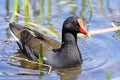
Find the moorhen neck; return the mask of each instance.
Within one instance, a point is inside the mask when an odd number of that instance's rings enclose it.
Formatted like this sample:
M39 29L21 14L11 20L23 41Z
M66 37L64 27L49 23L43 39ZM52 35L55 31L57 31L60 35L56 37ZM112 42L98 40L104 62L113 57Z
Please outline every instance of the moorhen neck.
M28 57L34 61L38 61L39 51L39 44L40 42L44 43L44 63L45 63L54 67L71 67L79 65L82 63L82 59L80 51L77 44L77 33L81 33L87 36L89 36L88 32L87 32L84 27L83 20L79 17L73 16L66 19L63 24L62 35L62 41L61 43L55 40L40 33L36 31L31 30L21 26L21 25L14 23L10 23L10 29L13 35L17 41L17 43L20 48L24 54L28 56Z

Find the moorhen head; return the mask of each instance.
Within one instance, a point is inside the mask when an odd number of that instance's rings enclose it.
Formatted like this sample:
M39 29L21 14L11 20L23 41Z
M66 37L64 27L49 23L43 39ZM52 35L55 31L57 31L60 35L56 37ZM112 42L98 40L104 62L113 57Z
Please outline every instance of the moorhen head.
M14 23L10 23L10 29L13 35L17 41L18 46L19 46L23 53L33 60L34 61L38 61L39 51L39 44L41 41L44 45L44 63L50 65L54 67L71 67L79 65L82 63L82 59L80 51L77 44L77 33L81 33L87 36L89 36L88 32L87 32L84 27L83 20L79 17L73 16L66 19L63 24L62 35L62 41L61 43L55 40L40 33L36 31L31 30L21 26L21 25Z

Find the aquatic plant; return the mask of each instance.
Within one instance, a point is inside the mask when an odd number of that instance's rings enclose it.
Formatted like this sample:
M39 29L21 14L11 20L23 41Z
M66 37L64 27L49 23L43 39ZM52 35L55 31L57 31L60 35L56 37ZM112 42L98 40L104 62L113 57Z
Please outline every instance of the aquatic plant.
M24 19L25 22L29 22L29 4L28 6L29 2L28 0L24 0L24 16L27 18L24 18Z
M13 16L12 16L14 21L16 21L14 22L18 21L18 17L16 15L19 11L19 0L14 0L14 7Z
M40 43L39 50L39 64L43 64L43 43Z
M110 72L108 72L107 75L107 80L110 80Z

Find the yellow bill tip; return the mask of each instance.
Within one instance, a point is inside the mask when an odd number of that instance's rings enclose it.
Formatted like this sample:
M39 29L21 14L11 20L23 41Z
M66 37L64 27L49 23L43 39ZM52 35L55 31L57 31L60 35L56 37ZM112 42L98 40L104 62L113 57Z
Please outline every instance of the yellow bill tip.
M86 34L86 37L90 38L92 36L90 34Z

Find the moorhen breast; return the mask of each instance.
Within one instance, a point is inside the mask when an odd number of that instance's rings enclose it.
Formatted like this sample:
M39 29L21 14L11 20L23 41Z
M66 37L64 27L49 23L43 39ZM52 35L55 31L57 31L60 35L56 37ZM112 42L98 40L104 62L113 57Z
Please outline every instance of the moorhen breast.
M80 51L77 44L77 33L81 33L87 36L90 36L84 27L84 26L82 18L75 16L73 16L66 19L63 24L62 33L62 41L61 43L36 31L31 30L27 28L23 27L20 25L14 22L9 24L10 28L11 31L13 35L16 40L19 47L22 52L34 61L38 61L39 55L39 44L41 41L44 45L44 63L52 66L53 67L71 67L79 65L82 63L82 59Z

